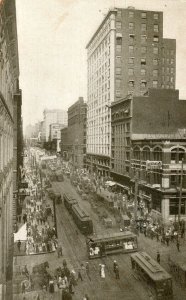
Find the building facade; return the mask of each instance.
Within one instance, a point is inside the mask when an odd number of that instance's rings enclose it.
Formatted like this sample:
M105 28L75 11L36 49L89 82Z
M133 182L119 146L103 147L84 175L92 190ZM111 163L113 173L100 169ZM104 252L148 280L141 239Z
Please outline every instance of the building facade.
M163 13L158 11L151 11L135 10L134 8L122 9L119 8L110 10L97 30L87 45L88 61L88 80L87 121L87 161L90 168L93 168L104 175L108 175L110 167L111 147L111 119L110 104L130 94L137 95L143 95L148 92L148 88L165 88L175 89L175 61L176 53L175 40L163 39ZM171 73L166 76L165 71ZM162 74L162 67L165 72Z
M83 97L79 97L78 101L76 101L73 105L69 107L68 112L68 135L69 151L68 155L73 167L78 168L83 168L86 154L86 133L87 111L87 105L84 101Z
M67 112L63 110L55 109L51 110L47 109L45 109L43 113L44 117L43 124L43 138L47 143L49 139L49 133L50 127L49 129L50 124L52 124L56 123L61 124L65 126L67 125Z
M14 131L14 95L19 93L19 85L18 83L19 71L17 37L15 0L2 0L0 3L0 299L5 300L12 300L12 286L13 264L13 249L14 245L13 234L13 215L16 204L13 198L13 160L14 152L13 154Z
M186 101L179 99L179 93L177 90L163 89L149 89L149 96L130 97L114 102L111 107L112 133L112 142L111 175L117 182L121 183L132 200L135 196L135 182L137 176L138 186L138 204L143 205L147 212L152 212L154 219L158 218L166 222L174 218L178 218L178 206L180 194L180 185L182 176L182 191L181 218L186 219L185 201L186 191Z

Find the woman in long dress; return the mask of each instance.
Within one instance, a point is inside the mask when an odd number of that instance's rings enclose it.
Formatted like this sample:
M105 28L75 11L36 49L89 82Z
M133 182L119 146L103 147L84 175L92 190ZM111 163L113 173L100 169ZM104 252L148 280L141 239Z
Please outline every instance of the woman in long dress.
M105 265L102 265L101 268L101 278L105 278Z

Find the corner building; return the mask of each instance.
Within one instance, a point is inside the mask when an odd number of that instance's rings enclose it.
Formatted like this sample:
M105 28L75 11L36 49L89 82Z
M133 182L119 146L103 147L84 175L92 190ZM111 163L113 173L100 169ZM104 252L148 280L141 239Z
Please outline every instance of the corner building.
M103 175L110 175L111 141L111 119L110 104L115 101L125 97L130 94L137 96L147 94L149 88L160 88L175 89L175 70L176 64L175 60L176 54L176 40L163 39L163 13L158 11L148 11L138 10L130 7L127 9L116 8L110 10L97 30L87 45L88 61L88 97L87 106L87 163L90 169L98 172Z

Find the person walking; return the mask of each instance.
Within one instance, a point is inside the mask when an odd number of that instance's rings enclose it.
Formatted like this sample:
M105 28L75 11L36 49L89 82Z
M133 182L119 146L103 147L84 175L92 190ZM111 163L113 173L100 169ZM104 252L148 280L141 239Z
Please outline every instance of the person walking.
M22 241L18 240L17 245L18 250L20 253L21 249L21 242Z
M180 252L180 244L178 239L177 238L177 243L176 244L178 252Z
M119 272L119 268L117 264L115 270L116 279L120 279Z
M116 260L114 260L113 266L113 270L115 274L116 272L116 268L118 265Z
M25 294L26 287L24 282L22 282L21 289L22 293Z
M81 271L82 270L78 269L78 280L81 279L79 280L83 281L82 274L81 275Z
M160 265L160 254L158 250L157 253L157 261Z
M62 252L62 246L60 244L57 248L57 250L58 258L63 255Z
M87 261L86 263L86 273L89 279L90 280L91 280L90 275L89 263Z

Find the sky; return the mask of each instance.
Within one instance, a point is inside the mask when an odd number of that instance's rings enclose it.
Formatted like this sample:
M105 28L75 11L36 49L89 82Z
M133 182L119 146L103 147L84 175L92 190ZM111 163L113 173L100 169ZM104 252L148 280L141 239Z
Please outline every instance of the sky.
M43 111L46 107L50 109L55 108L67 110L73 103L77 101L79 96L83 96L86 102L87 98L87 57L86 46L88 42L108 11L110 7L121 7L126 8L131 5L137 9L164 11L164 38L175 38L177 43L177 54L176 61L177 65L176 82L176 88L180 90L180 99L186 99L186 36L185 32L186 28L186 0L77 0L16 0L19 57L20 73L20 85L23 97L22 101L23 105L23 127L29 124L33 124L39 121L43 120Z

